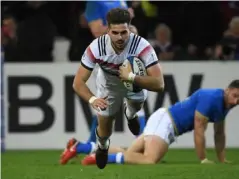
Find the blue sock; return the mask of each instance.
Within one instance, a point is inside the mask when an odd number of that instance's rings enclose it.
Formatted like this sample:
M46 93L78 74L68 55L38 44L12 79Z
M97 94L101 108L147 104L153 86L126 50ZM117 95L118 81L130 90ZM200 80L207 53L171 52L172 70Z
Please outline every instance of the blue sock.
M87 142L89 143L90 142L96 142L96 137L95 130L98 124L98 121L96 116L94 116L93 119L92 126L91 127L90 136Z
M108 154L108 163L112 163L123 164L124 162L124 157L123 153L118 153L114 154Z
M140 118L139 116L140 130L140 135L142 133L144 129L146 124L145 117L141 116Z
M76 147L77 153L80 154L80 153L87 154L91 153L93 148L95 147L95 143L93 142L89 142L91 143L78 143Z

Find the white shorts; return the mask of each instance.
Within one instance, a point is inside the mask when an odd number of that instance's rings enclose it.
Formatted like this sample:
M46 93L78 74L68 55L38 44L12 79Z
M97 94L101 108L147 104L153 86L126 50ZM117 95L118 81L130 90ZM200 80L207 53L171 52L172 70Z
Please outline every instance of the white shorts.
M105 116L112 116L116 114L120 109L121 104L122 105L124 98L142 103L146 100L147 96L147 90L143 90L137 93L135 93L128 91L118 77L106 74L99 67L98 71L96 84L97 88L97 92L96 96L102 98L106 97L107 96L108 107L104 110L99 112L100 115Z
M175 139L174 126L171 118L166 108L160 108L151 115L148 120L146 126L144 130L144 136L150 135L154 135L158 136L164 140L169 145L175 141Z

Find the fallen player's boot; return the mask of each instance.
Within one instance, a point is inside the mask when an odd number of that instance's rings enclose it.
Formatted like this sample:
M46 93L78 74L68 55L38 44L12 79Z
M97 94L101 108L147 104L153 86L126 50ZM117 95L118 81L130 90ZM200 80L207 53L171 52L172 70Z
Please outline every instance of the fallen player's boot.
M81 160L82 165L95 165L96 163L96 155L94 154L90 154L92 155L88 155L84 158L83 158L82 162Z
M61 155L60 162L63 166L65 164L71 159L77 155L76 146L78 143L76 139L73 138L69 140L65 149Z

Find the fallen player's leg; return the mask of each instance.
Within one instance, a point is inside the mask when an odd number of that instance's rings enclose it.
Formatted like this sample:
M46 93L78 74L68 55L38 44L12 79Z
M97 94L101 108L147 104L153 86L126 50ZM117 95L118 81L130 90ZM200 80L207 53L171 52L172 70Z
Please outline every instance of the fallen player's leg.
M61 155L60 159L60 163L62 164L66 164L69 160L77 156L77 154L90 154L95 152L97 147L96 142L94 141L90 141L90 140L86 142L77 141L75 138L73 138L69 140L66 147ZM110 154L114 153L123 152L126 150L120 147L110 147L108 153ZM137 119L139 119L140 127L140 133L142 133L145 127L146 123L145 117L142 116ZM93 125L91 129L91 138L96 138L95 134L95 130L97 126L98 125L92 124ZM94 122L98 123L97 121Z
M140 137L136 139L134 143L128 150L124 152L120 152L108 155L108 163L127 164L155 164L159 162L161 160L168 150L168 145L164 140L157 136L147 136L145 139L145 136L141 135ZM82 164L85 165L89 165L96 164L95 155L88 155L82 160Z
M123 153L124 153L127 151L122 148L118 148L110 147L110 150L108 150L112 152L108 155L108 163L124 163L123 158ZM130 148L127 149L128 151L133 152L143 152L144 150L144 144L143 135L141 135L134 141ZM92 154L87 156L82 160L82 164L85 165L89 165L96 164L95 154ZM119 149L121 150L118 150Z
M143 134L138 138L134 142L131 146L126 152L113 154L108 154L108 163L119 163L124 164L122 163L133 164L154 164L159 162L164 156L168 150L169 145L174 141L174 130L171 118L165 109L159 109L150 117L146 126ZM87 165L87 158L90 158L91 162L90 164L94 164L94 154L83 159L82 163Z
M95 142L91 142L83 143L79 142L75 139L74 138L69 140L66 148L62 154L61 156L60 163L62 164L66 164L68 161L77 156L77 154L91 154L95 152L97 148L97 146ZM125 149L124 149L120 147L115 147L111 146L113 147L109 147L108 153L110 154L114 153L125 152Z
M161 160L168 150L168 144L161 138L159 136L151 135L152 136L148 136L144 139L140 139L143 140L144 140L144 151L141 152L127 151L124 153L124 159L123 161L128 164L155 164L159 162Z
M96 142L96 139L95 130L98 125L98 121L96 116L92 118L94 119L93 120L91 126L89 139L88 139L87 143L92 142Z

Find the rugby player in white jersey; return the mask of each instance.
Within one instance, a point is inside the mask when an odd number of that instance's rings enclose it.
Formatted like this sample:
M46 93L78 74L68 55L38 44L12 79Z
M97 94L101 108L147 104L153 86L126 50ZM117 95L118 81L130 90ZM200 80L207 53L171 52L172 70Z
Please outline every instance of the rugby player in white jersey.
M95 131L97 136L98 144L96 152L96 161L98 168L102 169L106 166L108 157L108 151L110 143L109 139L111 135L115 116L119 109L123 98L126 98L125 114L128 121L128 126L130 130L134 135L138 135L140 131L140 127L136 113L140 110L147 96L147 90L158 92L163 90L164 86L164 80L160 65L159 65L157 56L154 50L147 40L135 34L131 33L129 28L130 24L130 14L126 9L116 8L110 11L107 15L107 20L108 30L106 35L101 36L93 41L87 48L81 60L81 64L78 70L73 83L73 88L78 95L86 101L90 103L93 108L97 110L98 126ZM138 76L132 73L132 70L129 63L125 68L122 65L125 59L130 56L136 56L144 62L147 72L147 76ZM94 67L98 63L100 67L98 71L96 84L97 86L97 94L93 94L87 86L86 83L90 76ZM61 162L63 164L70 158L76 155L76 145L72 144L62 155ZM143 89L142 91L136 93L128 91L123 84L122 81L127 81L133 83Z

